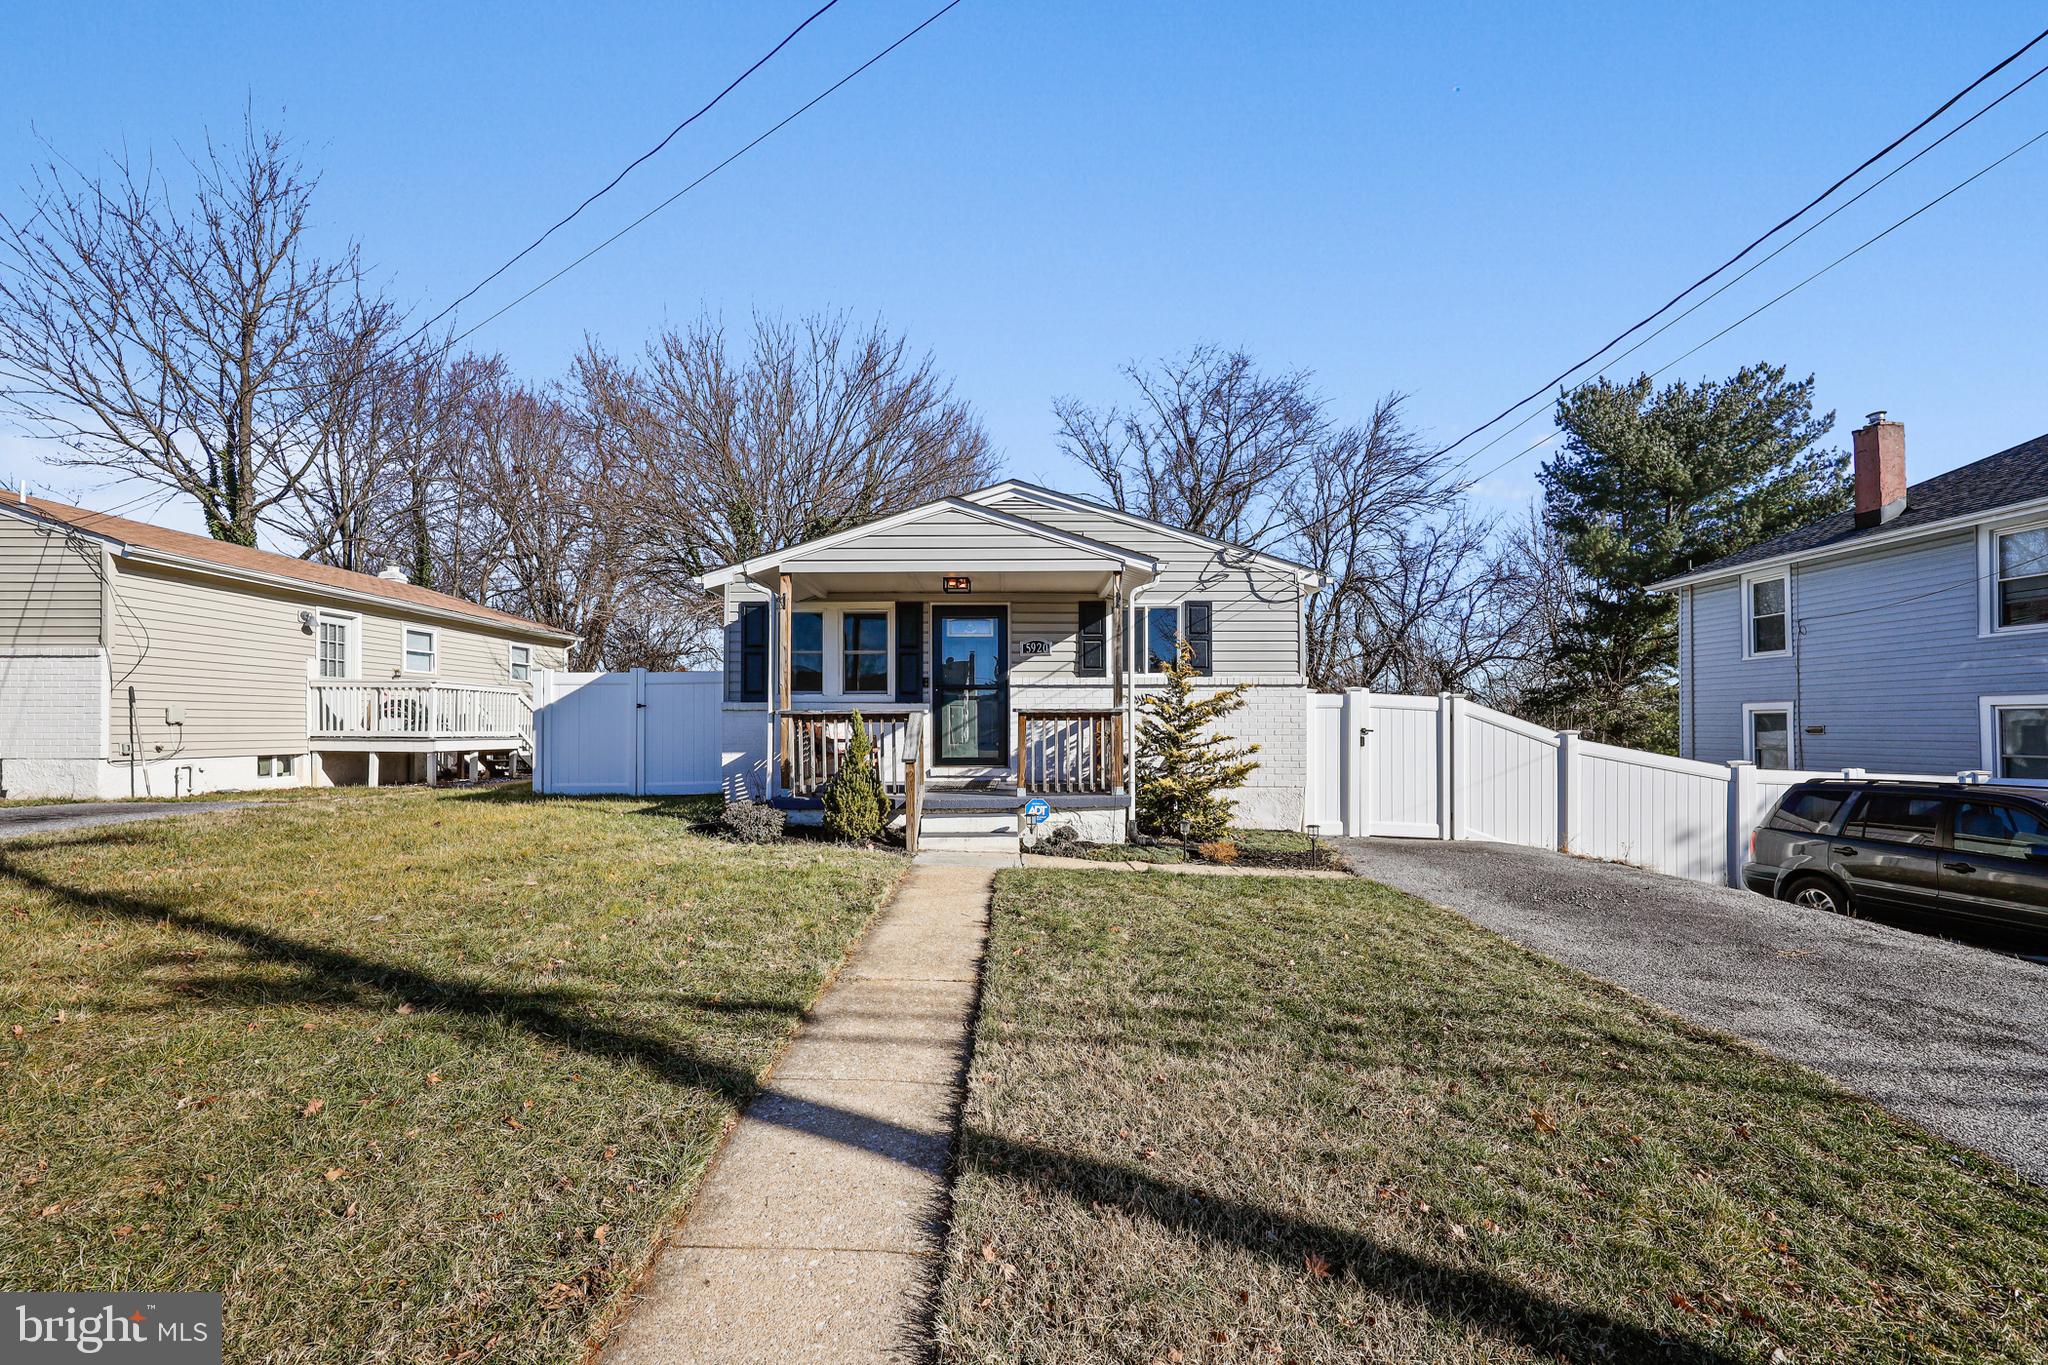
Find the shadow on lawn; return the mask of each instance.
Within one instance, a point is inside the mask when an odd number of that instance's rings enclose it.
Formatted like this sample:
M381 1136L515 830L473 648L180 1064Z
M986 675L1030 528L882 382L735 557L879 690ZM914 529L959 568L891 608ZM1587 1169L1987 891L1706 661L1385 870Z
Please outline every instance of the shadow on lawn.
M1220 1199L1135 1170L969 1129L962 1163L1081 1203L1109 1206L1294 1267L1319 1254L1339 1273L1366 1288L1484 1328L1532 1347L1577 1356L1590 1352L1621 1360L1659 1359L1730 1365L1740 1358L1697 1343L1672 1342L1652 1329L1555 1300L1485 1270L1442 1263L1380 1242L1366 1235L1240 1201ZM211 937L315 978L296 992L302 999L380 993L394 1001L475 1017L507 1021L542 1039L600 1058L633 1060L666 1082L702 1089L739 1108L759 1097L762 1087L753 1075L655 1036L605 1026L565 1013L551 993L488 988L294 938L161 900L70 886L24 867L0 851L0 876L83 910ZM777 1094L751 1111L755 1118L929 1169L942 1158L929 1134L838 1106ZM921 1030L907 1020L895 1040L916 1040Z

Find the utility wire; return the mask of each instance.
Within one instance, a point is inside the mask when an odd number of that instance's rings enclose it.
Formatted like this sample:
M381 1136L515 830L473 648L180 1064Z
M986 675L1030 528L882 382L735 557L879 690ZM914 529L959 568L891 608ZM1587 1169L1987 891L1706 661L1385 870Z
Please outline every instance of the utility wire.
M595 202L616 187L636 168L659 153L678 135L707 113L774 57L816 20L836 5L840 0L827 1L785 35L780 41L698 109L672 128L658 143L632 160L604 185L586 197L570 212L552 224L536 238L421 325L403 346L432 328L434 324L493 282Z
M1719 339L1904 226L1992 171L2048 137L2047 128L2016 147L1828 263L1665 364L1648 376L1653 380L1714 341ZM1481 473L1462 480L1458 491L1468 489L1554 438L1557 433L1550 433ZM1533 419L1534 413L1521 424Z
M1828 198L1850 180L1886 156L2038 44L2048 37L2046 28L1920 120L1802 206L1640 320L1517 401L1440 449L1439 454L1447 453L1501 421L1528 402L1547 395L1552 388L1672 308L1683 299L1749 255L1756 248Z
M448 344L454 346L591 259L770 138L923 31L963 1L952 0L819 93L815 97L635 219L471 327L453 337Z
M1597 379L1715 299L1952 138L2048 72L2045 64L1919 151L1741 271L1606 362L1592 376ZM1547 411L1540 407L1462 457L1445 474L1464 467Z

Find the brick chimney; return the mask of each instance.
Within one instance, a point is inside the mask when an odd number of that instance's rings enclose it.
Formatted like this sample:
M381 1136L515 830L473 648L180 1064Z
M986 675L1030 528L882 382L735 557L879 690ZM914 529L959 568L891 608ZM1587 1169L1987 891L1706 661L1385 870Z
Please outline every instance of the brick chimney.
M1907 489L1903 424L1887 420L1884 410L1869 413L1865 426L1852 432L1856 528L1864 529L1888 522L1905 510Z

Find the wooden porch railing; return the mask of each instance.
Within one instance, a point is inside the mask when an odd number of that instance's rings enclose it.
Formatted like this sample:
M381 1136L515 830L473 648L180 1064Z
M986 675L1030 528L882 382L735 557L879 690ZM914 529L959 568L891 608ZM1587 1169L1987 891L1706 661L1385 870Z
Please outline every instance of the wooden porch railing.
M813 796L839 771L852 735L853 711L782 711L779 716L782 790L794 796ZM860 714L874 748L876 765L884 787L893 798L907 798L909 785L916 780L923 750L924 718L923 712Z
M914 855L918 850L930 762L931 727L920 714L916 732L905 773L905 851Z
M440 738L531 739L531 705L518 688L453 684L322 680L308 684L308 732L312 738L377 738L430 740Z
M1018 786L1024 791L1059 795L1082 794L1119 794L1124 790L1123 713L1117 710L1020 710L1017 714L1017 740Z

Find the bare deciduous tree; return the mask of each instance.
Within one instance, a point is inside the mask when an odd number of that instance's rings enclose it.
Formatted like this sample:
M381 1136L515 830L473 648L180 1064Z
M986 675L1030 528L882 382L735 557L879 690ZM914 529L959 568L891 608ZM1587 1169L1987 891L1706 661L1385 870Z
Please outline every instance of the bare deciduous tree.
M1061 449L1094 475L1117 508L1235 544L1261 548L1280 526L1282 498L1296 477L1327 444L1331 428L1306 372L1263 375L1246 354L1203 343L1182 356L1163 359L1150 369L1128 364L1120 372L1138 391L1133 406L1097 409L1071 397L1055 401Z
M969 406L955 399L929 355L912 355L906 342L876 324L857 329L841 314L818 314L794 323L756 315L749 335L736 346L718 322L704 318L683 331L667 331L650 344L637 370L593 347L580 359L575 382L590 398L588 406L631 451L640 509L661 565L691 576L990 481L995 467L986 435Z
M89 178L53 163L38 172L26 212L0 218L0 357L6 406L63 442L62 464L100 468L183 495L198 505L213 536L252 545L263 513L291 495L322 446L315 389L347 320L380 320L381 309L352 308L362 277L352 245L323 260L308 239L308 214L315 185L280 137L245 125L239 144L226 149L210 141L190 160L190 199L175 193L153 165L117 160L105 178Z

